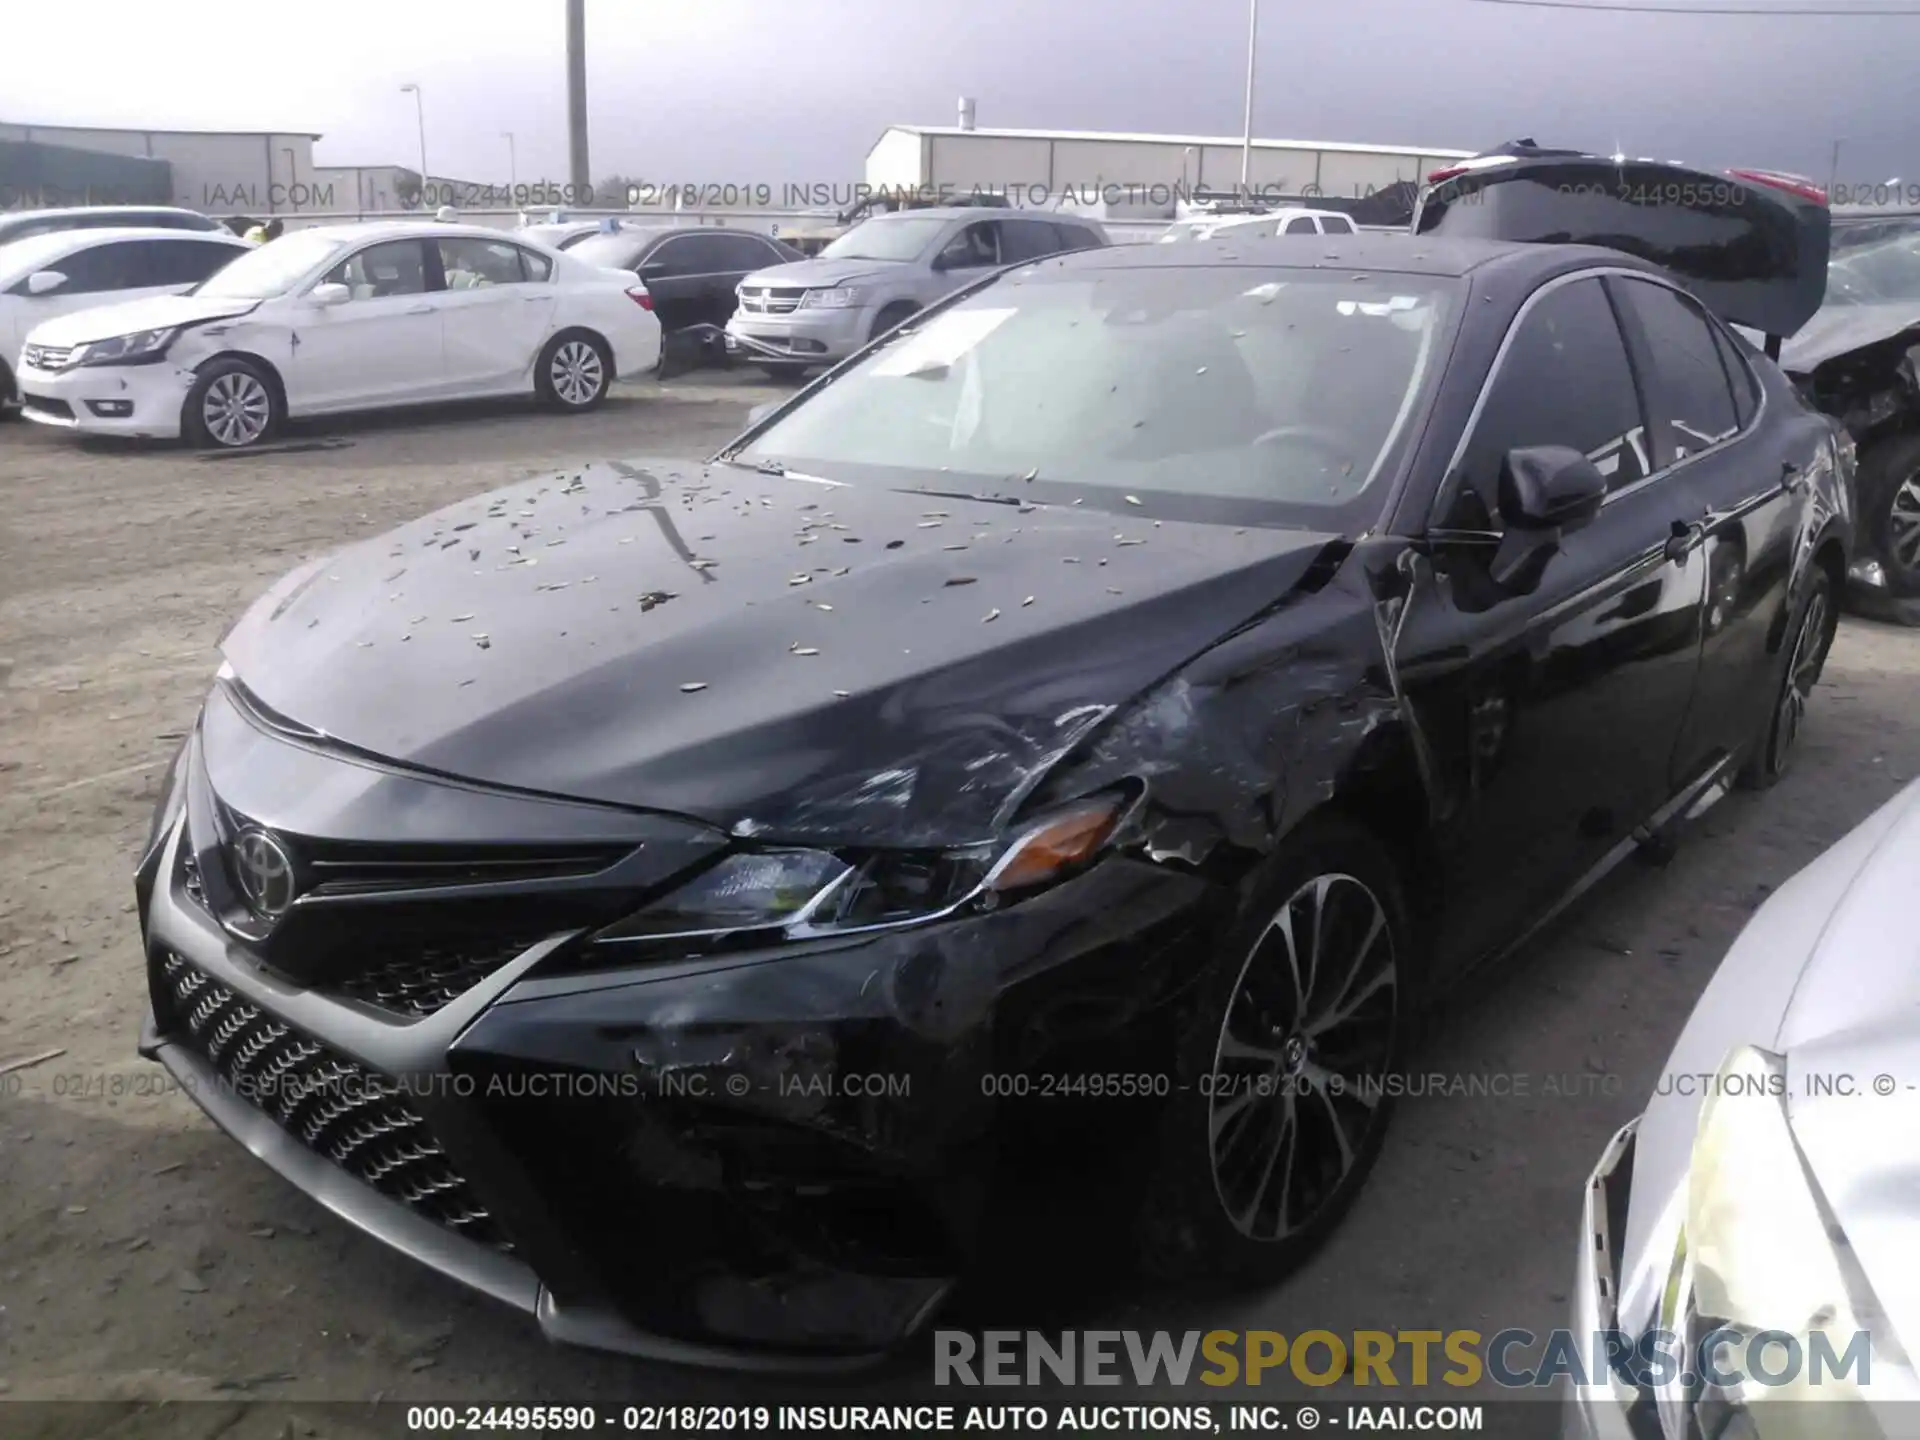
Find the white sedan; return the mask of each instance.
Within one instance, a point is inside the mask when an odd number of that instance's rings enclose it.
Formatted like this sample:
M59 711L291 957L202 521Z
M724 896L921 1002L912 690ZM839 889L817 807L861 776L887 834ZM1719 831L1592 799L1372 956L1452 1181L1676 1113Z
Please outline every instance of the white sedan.
M649 294L631 273L609 271L484 227L401 221L320 227L291 232L243 256L188 293L85 312L43 325L26 337L18 384L27 419L92 433L163 439L181 437L215 448L243 448L270 436L285 419L452 400L532 393L557 410L582 412L600 403L614 381L657 367L662 337Z
M122 225L41 232L0 242L0 411L15 401L16 388L14 366L28 333L46 321L82 310L137 298L178 293L208 278L253 246L223 230L198 232L169 227ZM67 212L41 212L57 216Z

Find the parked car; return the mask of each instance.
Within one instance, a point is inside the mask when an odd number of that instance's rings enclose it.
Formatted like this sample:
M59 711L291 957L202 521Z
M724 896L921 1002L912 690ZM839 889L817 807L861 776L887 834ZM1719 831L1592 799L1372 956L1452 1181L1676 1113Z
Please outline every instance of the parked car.
M19 398L19 364L22 347L33 329L57 317L128 300L179 293L204 280L252 248L240 240L217 230L203 233L160 228L83 228L42 233L0 244L0 415L13 414Z
M217 232L226 228L220 220L180 207L102 205L98 206L55 208L0 213L0 245L44 234L82 229L115 228L163 229L176 231Z
M28 419L87 432L151 438L180 437L214 448L243 448L267 438L288 418L460 399L530 393L563 412L598 406L614 379L651 370L660 356L660 327L643 284L485 227L393 221L299 229L251 251L187 293L90 311L40 325L28 335L18 379Z
M590 220L556 221L525 224L515 232L518 238L529 240L556 250L567 250L592 237L607 232L610 226L622 231L642 228L642 222L614 217Z
M1345 213L1297 208L1282 208L1262 213L1244 213L1182 219L1175 222L1159 237L1158 244L1179 243L1216 238L1242 239L1285 234L1351 235L1358 232L1354 222Z
M726 325L728 352L752 360L774 378L794 378L849 356L941 296L1002 266L1109 243L1103 228L1094 221L1039 212L967 206L906 209L868 218L824 248L816 258L765 269L747 277L739 287L739 306Z
M682 348L724 357L724 327L736 308L738 287L748 276L765 269L806 259L803 255L773 238L753 231L706 226L669 226L654 228L628 228L587 236L569 252L584 262L636 273L653 296L653 309L671 345L678 339Z
M1650 263L1611 249L1366 236L1092 248L986 274L784 402L708 461L609 462L469 500L295 571L259 600L224 641L225 666L165 786L136 882L155 1010L140 1047L258 1157L350 1221L442 1272L533 1313L551 1338L687 1360L843 1366L922 1327L992 1239L993 1157L1013 1132L1085 1131L1096 1093L1127 1107L1113 1183L1085 1181L1129 1226L1126 1253L1155 1275L1257 1283L1295 1266L1340 1220L1379 1152L1411 1018L1427 999L1515 944L1624 857L1660 850L1737 778L1765 786L1791 765L1851 546L1845 452L1776 368ZM939 255L959 220L923 214L877 219L863 255ZM852 289L881 271L822 275Z
M1694 1008L1643 1113L1609 1141L1586 1189L1571 1304L1576 1337L1622 1337L1611 1360L1597 1341L1580 1366L1589 1381L1570 1392L1564 1433L1580 1440L1661 1440L1692 1435L1903 1435L1919 1383L1898 1338L1914 1333L1916 1285L1912 1240L1920 1209L1913 1182L1920 1099L1920 977L1912 963L1911 882L1920 861L1920 784L1911 784L1771 895L1746 924ZM1790 1384L1759 1384L1749 1347L1768 1332L1777 1338L1771 1375ZM1805 1368L1819 1343L1848 1362L1816 1380ZM1858 1402L1897 1401L1877 1414Z
M1841 422L1859 449L1859 555L1852 572L1851 599L1866 613L1907 624L1920 624L1920 212L1835 214L1825 306L1783 349L1780 363L1816 404Z

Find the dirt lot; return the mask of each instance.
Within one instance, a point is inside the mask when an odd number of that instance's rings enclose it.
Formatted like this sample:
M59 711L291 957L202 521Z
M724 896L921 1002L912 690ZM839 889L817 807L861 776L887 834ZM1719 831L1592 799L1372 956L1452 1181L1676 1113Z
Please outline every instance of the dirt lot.
M301 559L455 499L594 454L703 453L737 429L747 406L780 393L717 378L630 389L594 417L562 420L509 409L417 416L328 430L279 453L206 460L183 452L76 447L62 436L12 424L0 430L0 671L0 889L0 1064L59 1048L57 1058L0 1078L0 1392L9 1397L197 1396L575 1403L778 1394L781 1388L548 1349L532 1324L401 1262L326 1215L222 1138L182 1096L152 1093L159 1072L132 1054L145 999L128 879L159 771L200 702L224 627L270 579ZM1275 1292L1224 1306L1051 1296L1062 1324L1172 1327L1545 1329L1563 1320L1580 1184L1607 1134L1636 1110L1696 994L1738 928L1766 893L1920 771L1920 636L1849 620L1836 646L1798 770L1772 794L1728 800L1668 868L1620 875L1490 985L1464 1000L1420 1070L1523 1077L1529 1098L1412 1101L1355 1216L1305 1274ZM166 1434L254 1434L231 1410L175 1415ZM1012 1296L996 1307L1002 1325L1037 1315Z

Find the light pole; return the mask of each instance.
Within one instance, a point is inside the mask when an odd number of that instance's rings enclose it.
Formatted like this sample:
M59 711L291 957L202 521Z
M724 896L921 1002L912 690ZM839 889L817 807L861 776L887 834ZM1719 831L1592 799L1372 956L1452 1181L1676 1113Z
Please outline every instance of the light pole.
M503 137L506 141L509 152L509 169L510 189L517 189L517 165L515 149L515 137L513 131L501 132Z
M430 178L427 159L423 96L421 86L415 82L407 82L400 87L401 93L410 93L415 97L418 128L422 205L426 204L428 184Z
M1245 94L1245 105L1241 183L1243 192L1250 192L1250 180L1252 145L1257 32L1259 13L1259 0L1249 0L1249 21Z

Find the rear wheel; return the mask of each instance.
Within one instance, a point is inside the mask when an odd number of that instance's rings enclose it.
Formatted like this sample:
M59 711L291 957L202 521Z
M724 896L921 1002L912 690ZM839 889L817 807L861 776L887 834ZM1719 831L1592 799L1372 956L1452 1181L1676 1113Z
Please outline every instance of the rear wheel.
M1838 622L1828 574L1816 565L1811 572L1806 591L1790 625L1783 648L1784 667L1761 744L1739 774L1739 780L1746 788L1768 789L1786 774L1796 753L1811 693L1819 678Z
M1888 593L1894 599L1920 598L1920 433L1894 436L1869 449L1861 460L1857 484L1859 500L1864 557L1878 562L1885 573Z
M274 433L284 419L284 406L277 386L263 368L245 359L234 357L213 361L201 370L183 405L182 428L190 442L205 448L238 449L256 444Z
M1136 1229L1141 1264L1155 1279L1220 1283L1272 1281L1297 1266L1330 1234L1358 1194L1380 1151L1391 1110L1388 1077L1403 1055L1412 1008L1406 988L1412 945L1399 877L1385 849L1364 829L1330 818L1304 826L1243 883L1240 915L1202 982L1178 1044L1175 1091L1162 1119Z
M612 360L603 342L584 332L575 331L561 334L547 343L536 365L536 382L541 400L554 408L568 412L584 412L600 404L605 398L612 382Z

